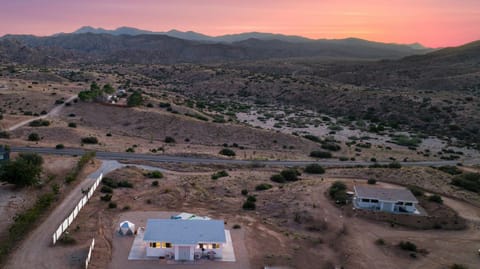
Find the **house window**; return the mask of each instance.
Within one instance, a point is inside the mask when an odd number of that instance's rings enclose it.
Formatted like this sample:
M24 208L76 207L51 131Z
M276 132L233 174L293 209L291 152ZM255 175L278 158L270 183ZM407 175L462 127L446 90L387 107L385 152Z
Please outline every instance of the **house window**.
M413 206L413 203L409 202L405 203L406 206Z
M370 199L362 199L362 203L363 202L369 203L370 201Z
M403 205L403 202L400 202L400 201L395 204L397 205Z
M155 242L150 242L149 245L151 248L156 248L157 243Z
M172 248L172 244L170 243L165 243L165 247L168 248Z
M369 202L374 203L378 203L380 201L373 199Z
M213 249L217 249L220 248L220 244L216 243L215 243L211 246L213 246Z

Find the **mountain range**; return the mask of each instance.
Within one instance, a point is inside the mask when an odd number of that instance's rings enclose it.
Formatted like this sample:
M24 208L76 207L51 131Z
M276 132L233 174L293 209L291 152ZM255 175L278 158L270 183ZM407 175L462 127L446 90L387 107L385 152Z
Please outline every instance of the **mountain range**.
M123 27L112 32L108 30L84 27L73 33L64 33L43 37L28 35L7 35L0 38L0 61L13 62L24 64L32 64L53 65L61 63L87 63L94 62L117 63L137 63L144 64L155 63L166 64L187 62L194 63L204 63L294 58L351 59L364 60L395 59L413 55L422 54L432 51L431 49L417 49L407 45L391 44L369 41L355 38L310 40L305 38L261 33L249 33L219 37L214 38L231 41L210 41L207 36L192 32L170 31L164 34Z
M89 26L84 26L71 33L76 34L92 33L97 34L126 35L139 35L148 34L165 35L177 38L188 40L210 42L219 43L217 42L232 43L250 39L269 40L277 40L295 43L317 41L328 41L328 39L312 39L296 35L289 35L255 32L250 32L217 36L211 36L191 31L179 31L174 29L166 32L158 32L138 29L136 28L123 26L113 30L109 30L102 28L96 28ZM426 50L431 48L426 47L419 43L414 43L410 44L405 44L405 45L417 50ZM329 41L335 41L334 39Z

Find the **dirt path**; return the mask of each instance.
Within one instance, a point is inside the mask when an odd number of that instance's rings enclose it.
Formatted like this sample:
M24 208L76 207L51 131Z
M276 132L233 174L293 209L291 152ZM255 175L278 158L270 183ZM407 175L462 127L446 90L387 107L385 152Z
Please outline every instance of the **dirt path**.
M65 265L71 263L62 246L52 246L52 235L59 225L68 215L82 197L82 189L86 189L90 187L101 173L106 174L112 171L120 168L126 166L126 164L121 164L115 161L103 161L100 168L88 176L70 192L42 223L39 224L35 230L31 232L21 245L12 254L5 268L18 269L28 269L32 268L32 263L37 268L53 269L54 268L65 268ZM141 166L143 169L154 170L162 170L161 168Z
M75 95L67 99L64 103L57 106L52 109L51 111L44 115L26 120L16 124L8 128L7 131L13 131L21 127L26 125L35 120L44 119L48 117L53 117L58 116L61 111L65 106L65 103L71 102L72 101L79 96Z

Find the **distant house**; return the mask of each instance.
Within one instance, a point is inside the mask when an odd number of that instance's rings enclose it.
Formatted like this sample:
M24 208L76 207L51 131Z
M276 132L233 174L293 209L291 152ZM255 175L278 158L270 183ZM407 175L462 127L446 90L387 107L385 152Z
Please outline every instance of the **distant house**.
M10 154L9 150L8 150L3 146L0 145L0 162L4 161L9 160L9 156Z
M356 208L381 211L393 213L418 213L417 207L418 201L412 193L408 189L386 188L359 186L354 186L354 196L353 203Z
M177 260L190 261L206 256L211 259L218 258L222 258L222 250L226 240L224 222L220 220L200 220L164 219L149 219L146 226L143 240L146 244L146 257L160 257L169 258Z

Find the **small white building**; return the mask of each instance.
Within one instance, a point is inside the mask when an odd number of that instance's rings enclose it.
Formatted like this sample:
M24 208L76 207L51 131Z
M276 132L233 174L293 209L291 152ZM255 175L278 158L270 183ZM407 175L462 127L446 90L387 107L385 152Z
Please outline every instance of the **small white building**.
M356 208L364 209L375 210L393 213L408 213L412 214L418 212L417 207L418 201L412 193L408 189L386 188L359 186L354 186L354 194L353 203Z
M146 257L159 257L172 258L176 260L191 261L205 256L211 259L215 258L222 259L222 249L226 243L226 239L224 221L218 220L201 220L163 219L148 219L143 240L146 244Z

